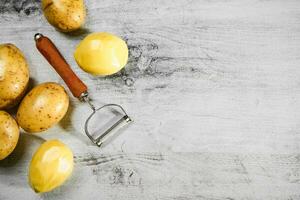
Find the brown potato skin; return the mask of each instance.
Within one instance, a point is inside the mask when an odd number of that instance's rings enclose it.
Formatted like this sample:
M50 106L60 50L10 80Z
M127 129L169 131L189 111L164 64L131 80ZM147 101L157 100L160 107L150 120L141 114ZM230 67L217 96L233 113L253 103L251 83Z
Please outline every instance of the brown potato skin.
M8 109L16 105L21 99L25 93L29 80L29 71L27 62L23 54L15 45L11 44L0 44L0 109Z
M21 103L17 112L17 121L20 126L27 132L31 133L35 133L44 131L48 129L57 123L63 118L66 113L68 109L69 103L69 98L65 90L60 84L50 82L41 84L33 88L24 98Z
M12 153L16 146L18 142L19 136L19 127L14 119L9 114L4 111L0 111L0 160L2 160L4 159Z
M42 0L42 8L44 15L49 23L60 31L63 32L70 32L74 31L78 29L84 24L86 16L86 10L85 5L83 0Z

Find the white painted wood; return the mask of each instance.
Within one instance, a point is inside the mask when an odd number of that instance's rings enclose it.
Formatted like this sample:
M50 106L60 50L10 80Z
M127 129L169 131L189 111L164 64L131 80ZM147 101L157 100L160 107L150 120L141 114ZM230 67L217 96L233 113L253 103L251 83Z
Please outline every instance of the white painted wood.
M34 84L49 81L63 82L35 48L33 36L38 31L48 36L55 42L74 70L88 86L94 99L101 103L114 102L122 104L136 121L110 144L101 149L91 145L83 132L83 121L89 113L85 111L87 107L73 98L69 113L59 125L39 136L45 139L58 138L70 146L73 150L76 157L76 167L72 177L67 184L53 192L40 196L32 192L27 183L27 166L34 151L43 140L36 137L23 134L17 149L11 157L0 163L0 186L1 190L0 199L193 199L300 199L300 161L299 157L300 101L300 55L300 0L277 1L247 0L210 1L204 0L155 0L151 1L121 0L86 1L88 9L88 21L82 34L70 36L57 32L45 21L39 8L39 0L18 1L4 0L0 2L0 43L12 42L23 50L30 65L31 75ZM130 87L126 86L121 75L105 78L90 76L80 70L75 63L72 54L77 43L90 32L105 31L114 33L126 39L130 49L130 61L122 75L135 79L134 85Z

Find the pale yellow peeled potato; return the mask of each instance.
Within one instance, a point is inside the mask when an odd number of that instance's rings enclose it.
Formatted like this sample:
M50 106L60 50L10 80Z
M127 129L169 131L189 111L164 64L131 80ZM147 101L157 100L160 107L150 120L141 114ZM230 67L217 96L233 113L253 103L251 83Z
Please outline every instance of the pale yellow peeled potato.
M55 27L59 30L63 32L69 32L74 31L78 29L84 24L86 16L86 10L85 5L83 0L42 0L42 8L44 15L49 23Z
M17 122L26 132L33 133L45 131L57 123L63 118L66 113L68 109L69 103L69 98L65 90L60 84L50 82L41 84L35 87L25 96L20 105L17 112Z
M25 58L23 54L15 45L11 44L0 44L0 109L7 109L12 107L16 105L20 101L24 94L26 90L29 80L29 72L27 63Z
M61 142L57 140L49 140L51 141L44 142L38 149L33 156L29 168L29 173L28 177L30 186L32 187L35 192L40 193L48 192L58 187L64 183L68 179L72 173L73 169L73 154L71 150L67 146Z
M19 138L19 127L16 122L9 114L4 111L0 111L0 160L2 160L12 153L16 146Z
M79 44L74 52L74 56L77 63L83 70L91 74L104 76L105 75L111 75L118 72L127 64L128 58L128 49L127 45L124 40L114 35L109 33L102 32L100 33L93 33L84 38Z

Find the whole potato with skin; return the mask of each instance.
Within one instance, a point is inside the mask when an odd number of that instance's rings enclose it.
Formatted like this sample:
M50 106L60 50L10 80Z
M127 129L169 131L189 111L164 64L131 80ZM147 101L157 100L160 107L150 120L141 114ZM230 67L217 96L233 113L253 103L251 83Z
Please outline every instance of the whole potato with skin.
M50 82L41 84L33 88L24 98L21 103L17 112L17 122L26 132L33 133L45 131L57 123L63 118L66 113L68 109L69 103L69 98L65 90L60 84Z
M20 101L24 94L26 90L29 80L29 72L27 63L25 58L22 53L15 45L11 44L1 44L0 47L0 109L7 109L12 107L16 105Z
M0 111L0 160L2 160L12 153L16 146L19 138L19 127L16 122L9 114L4 111Z
M85 5L83 0L42 0L42 8L44 15L49 23L55 27L59 30L63 32L69 32L74 31L78 29L84 24L86 15L86 10Z

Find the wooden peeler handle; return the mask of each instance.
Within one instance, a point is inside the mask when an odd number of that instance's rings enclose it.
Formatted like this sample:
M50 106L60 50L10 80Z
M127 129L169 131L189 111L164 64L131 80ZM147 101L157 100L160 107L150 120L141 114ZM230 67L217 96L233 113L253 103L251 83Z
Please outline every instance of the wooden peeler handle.
M37 48L40 52L47 60L61 77L67 85L75 97L80 98L83 94L87 92L87 87L78 77L73 71L70 67L69 65L56 47L50 39L46 37L41 34L37 33L34 38L35 38Z

